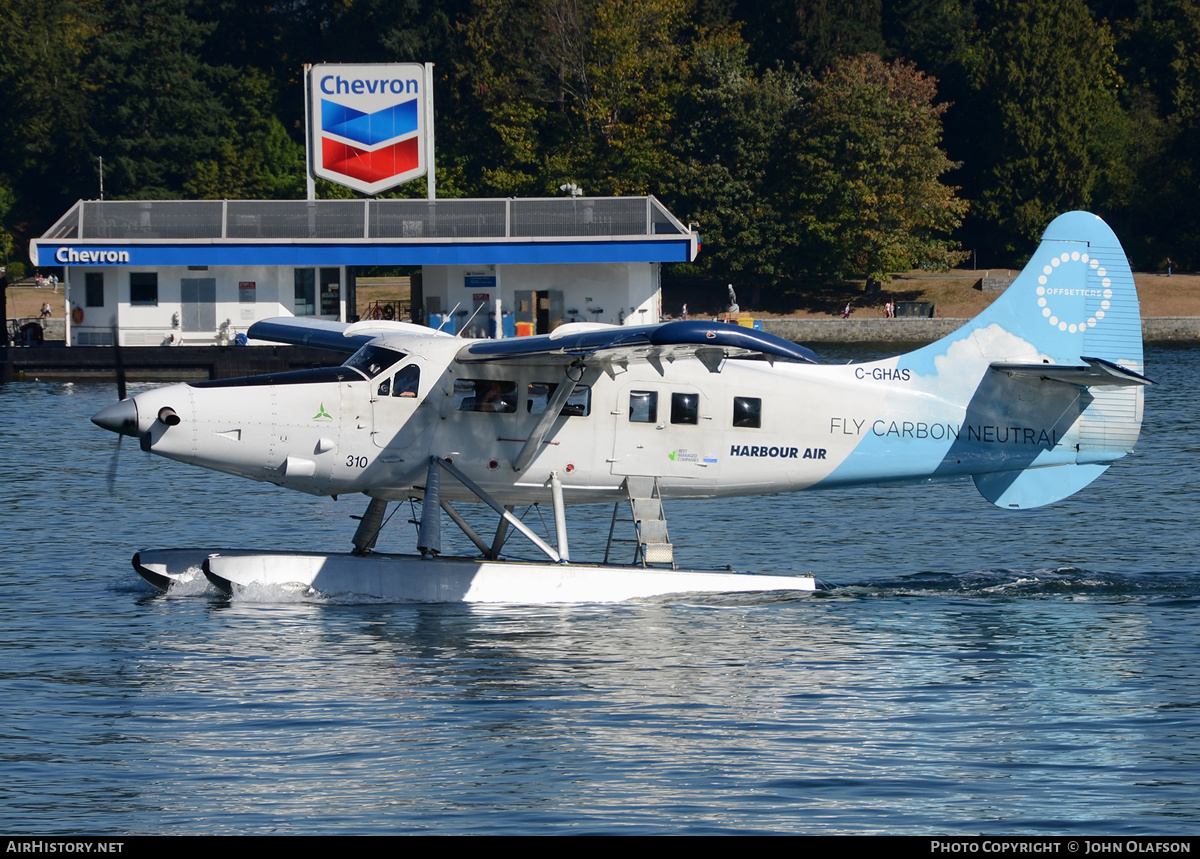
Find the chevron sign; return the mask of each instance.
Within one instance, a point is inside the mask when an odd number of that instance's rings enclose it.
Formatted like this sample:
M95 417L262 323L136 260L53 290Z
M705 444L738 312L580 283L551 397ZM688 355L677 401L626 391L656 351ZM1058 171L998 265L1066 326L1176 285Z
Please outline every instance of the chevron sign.
M310 75L310 121L312 125L312 165L314 175L368 194L373 194L422 176L427 172L426 98L425 69L421 64L323 64L313 66Z

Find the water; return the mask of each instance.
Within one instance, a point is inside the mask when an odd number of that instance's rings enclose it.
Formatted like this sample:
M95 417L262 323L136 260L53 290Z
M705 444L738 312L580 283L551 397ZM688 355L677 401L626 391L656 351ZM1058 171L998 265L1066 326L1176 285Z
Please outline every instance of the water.
M672 599L612 606L534 608L229 601L212 592L160 597L132 573L128 557L141 546L216 544L324 549L346 547L361 501L313 499L151 458L126 438L114 471L114 439L86 419L114 396L109 386L25 383L0 386L0 461L6 514L0 528L0 830L12 833L920 833L1187 834L1200 824L1200 673L1195 630L1200 601L1194 392L1200 384L1200 348L1148 349L1147 419L1138 451L1076 497L1044 510L1017 513L995 510L968 484L874 489L667 506L682 563L812 573L840 587L815 597ZM573 521L572 550L607 530L608 510L599 508ZM392 523L384 537L397 549L412 544L407 525Z

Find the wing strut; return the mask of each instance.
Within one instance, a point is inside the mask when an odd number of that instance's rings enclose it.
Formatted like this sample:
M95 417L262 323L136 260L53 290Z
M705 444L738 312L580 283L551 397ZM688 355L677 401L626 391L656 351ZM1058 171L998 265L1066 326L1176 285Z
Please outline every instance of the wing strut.
M525 468L533 458L571 395L577 382L582 378L583 368L581 362L575 362L565 369L564 376L549 401L542 416L529 435L524 445L513 462L513 470L518 472Z

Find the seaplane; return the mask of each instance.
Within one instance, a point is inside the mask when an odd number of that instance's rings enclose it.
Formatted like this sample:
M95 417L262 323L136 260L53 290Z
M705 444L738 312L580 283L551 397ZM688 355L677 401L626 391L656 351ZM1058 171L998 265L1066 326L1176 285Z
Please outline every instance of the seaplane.
M248 331L252 339L324 347L349 356L341 366L232 379L173 384L119 400L91 418L101 428L137 438L143 451L317 496L368 497L348 551L328 554L220 548L143 549L134 556L134 568L162 590L199 571L226 594L272 587L318 595L359 595L384 601L601 602L694 593L807 592L820 586L814 575L677 569L663 502L889 483L971 479L984 499L1004 509L1021 510L1056 502L1085 487L1132 450L1140 432L1145 385L1139 303L1127 258L1112 230L1096 215L1072 211L1052 221L1027 266L985 311L949 336L904 355L862 363L821 365L811 350L778 337L723 322L686 320L639 327L570 322L545 335L496 340L464 339L410 323L368 320L349 324L285 317L259 322ZM603 563L571 562L567 510L574 504L613 504L613 521ZM402 555L375 550L390 504L411 504L417 551ZM515 512L521 504L551 507L554 534L540 534ZM443 513L477 550L467 556L442 552ZM486 512L488 530L471 525L459 508L467 502Z

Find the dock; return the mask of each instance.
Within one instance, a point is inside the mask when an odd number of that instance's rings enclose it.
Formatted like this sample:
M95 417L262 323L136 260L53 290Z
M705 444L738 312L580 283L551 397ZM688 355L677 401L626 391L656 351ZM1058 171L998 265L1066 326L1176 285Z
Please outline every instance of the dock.
M344 354L309 347L289 346L154 346L122 347L120 353L127 381L189 381L232 378L259 374L337 365L346 360ZM47 340L42 346L24 347L9 346L0 357L2 381L116 381L116 354L113 347L71 347Z

